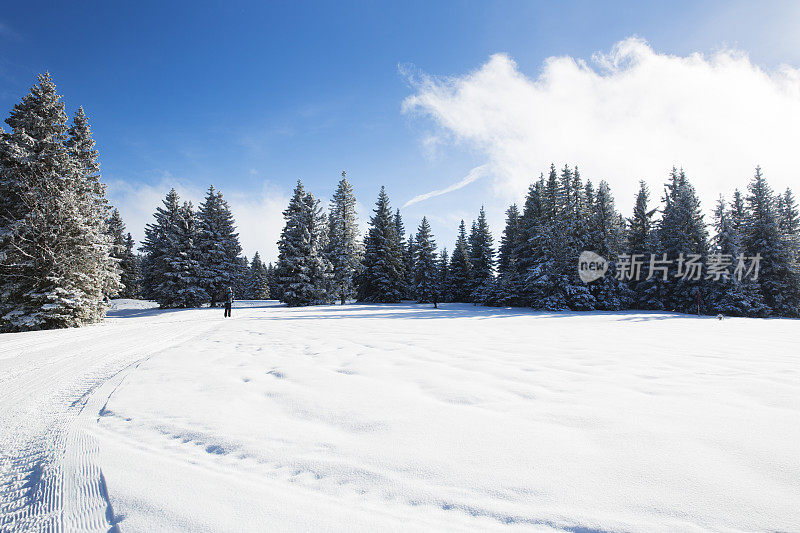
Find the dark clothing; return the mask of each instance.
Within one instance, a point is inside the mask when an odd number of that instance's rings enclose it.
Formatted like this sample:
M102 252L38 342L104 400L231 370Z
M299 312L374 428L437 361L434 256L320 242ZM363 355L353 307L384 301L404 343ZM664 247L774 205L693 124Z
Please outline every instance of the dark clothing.
M232 303L230 302L226 302L225 307L224 315L226 318L231 316Z

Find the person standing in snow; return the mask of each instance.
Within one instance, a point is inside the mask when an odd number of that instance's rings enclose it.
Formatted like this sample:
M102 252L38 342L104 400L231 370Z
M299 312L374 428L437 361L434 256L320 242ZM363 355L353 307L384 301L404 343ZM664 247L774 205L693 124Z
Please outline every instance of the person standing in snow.
M231 317L232 305L234 299L232 287L228 286L227 293L225 303L225 308L224 317Z

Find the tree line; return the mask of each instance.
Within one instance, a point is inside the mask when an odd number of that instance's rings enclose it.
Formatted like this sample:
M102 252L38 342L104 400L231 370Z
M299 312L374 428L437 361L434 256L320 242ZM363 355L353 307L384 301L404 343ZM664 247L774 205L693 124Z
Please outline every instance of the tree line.
M630 219L617 212L609 185L602 180L596 188L589 179L584 183L577 167L551 168L531 184L521 209L515 204L507 208L505 225L497 248L482 208L468 230L462 219L452 254L438 250L427 217L406 237L400 210L392 211L385 187L381 187L364 241L359 243L352 188L345 177L340 181L326 217L318 202L299 180L284 215L286 224L280 239L277 267L268 269L272 294L289 305L313 305L354 298L362 302L466 302L494 306L518 306L551 311L572 310L662 310L759 317L800 315L800 215L791 189L775 195L758 167L744 194L736 189L729 204L720 196L710 228L705 221L697 194L683 170L671 169L659 206L651 207L648 187L642 180ZM580 280L576 261L584 249L608 258L608 275L587 284ZM636 258L659 258L660 274L643 277L621 276L620 269ZM758 268L745 277L733 276L732 261L747 254L758 254ZM716 264L712 274L686 276L687 265ZM731 268L721 269L723 258Z
M243 255L231 210L222 193L211 186L197 209L171 189L145 229L145 237L138 250L119 213L107 200L89 120L81 107L70 120L49 74L43 74L5 120L11 131L0 130L0 332L77 326L102 319L112 297L153 299L163 307L217 305L230 285L239 298L277 298L291 306L348 302L466 302L495 306L519 306L545 310L666 310L747 316L798 316L800 312L800 215L791 189L775 194L758 167L744 192L736 190L728 203L720 197L710 225L705 221L697 195L684 171L671 169L659 205L651 206L649 189L642 181L630 219L618 213L608 183L583 181L577 167L551 168L531 184L521 207L510 205L497 247L482 207L469 228L462 220L452 253L438 249L427 217L407 236L399 209L392 210L386 188L381 188L365 235L358 229L354 192L344 172L326 211L299 179L285 212L277 263L265 265L257 252L250 262ZM686 256L708 261L722 257L735 258L745 253L760 255L758 276L741 279L731 275L680 277ZM582 250L592 250L608 260L608 275L586 284L578 276L577 259ZM662 275L632 278L622 275L632 257L669 258Z

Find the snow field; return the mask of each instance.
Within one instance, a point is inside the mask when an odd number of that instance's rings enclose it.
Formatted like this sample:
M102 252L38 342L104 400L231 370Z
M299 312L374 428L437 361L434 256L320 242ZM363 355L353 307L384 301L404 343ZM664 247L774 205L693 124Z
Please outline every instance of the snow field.
M50 491L62 495L65 524L72 516L96 517L125 531L357 530L727 531L800 529L800 358L797 352L800 330L794 320L715 319L656 313L541 313L445 303L439 311L427 305L360 305L287 308L260 302L236 302L233 319L222 319L222 309L148 310L142 304L122 302L104 325L76 330L6 335L13 350L0 350L0 394L14 394L16 408L0 408L3 451L31 446L61 468L60 487L73 483L78 489ZM46 372L72 383L81 411L75 416L69 395L49 396L31 376ZM24 414L38 391L39 402L58 414L35 423ZM13 476L31 480L2 463L0 486ZM62 445L41 446L42 433L61 435ZM87 387L84 373L93 366L104 369ZM20 435L9 442L6 427Z

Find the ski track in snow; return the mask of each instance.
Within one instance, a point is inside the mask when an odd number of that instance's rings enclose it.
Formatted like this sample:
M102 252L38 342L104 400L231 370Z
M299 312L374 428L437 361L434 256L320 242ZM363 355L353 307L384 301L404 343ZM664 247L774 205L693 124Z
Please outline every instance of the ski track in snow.
M421 305L329 306L291 309L257 302L237 302L233 319L224 320L220 309L157 311L134 301L111 313L106 323L88 328L0 336L0 531L139 531L346 530L351 531L510 530L570 532L800 530L800 455L800 366L798 321L699 318L657 313L539 313L447 304L437 311Z
M202 332L196 330L176 334L173 323L155 324L146 323L112 328L112 318L108 323L74 330L59 330L3 335L0 351L0 531L104 531L114 529L116 520L109 500L106 483L97 461L98 444L88 430L98 419L101 410L116 386L143 360Z

